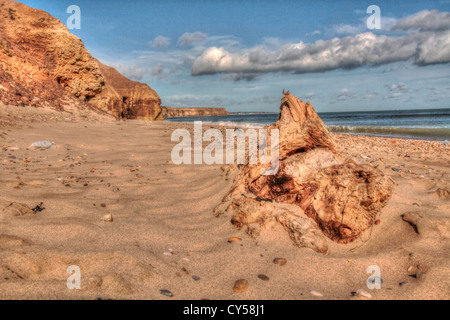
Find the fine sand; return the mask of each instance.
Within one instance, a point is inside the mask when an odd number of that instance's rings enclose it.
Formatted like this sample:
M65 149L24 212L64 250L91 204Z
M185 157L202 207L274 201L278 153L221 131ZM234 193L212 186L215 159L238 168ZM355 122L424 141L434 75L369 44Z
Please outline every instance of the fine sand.
M0 106L0 207L0 256L0 299L309 299L368 299L350 294L360 289L368 291L374 299L450 299L450 255L450 151L445 144L438 142L342 135L334 135L340 154L373 164L395 181L392 198L379 215L380 222L352 244L340 245L329 241L330 253L324 256L309 249L294 247L286 232L276 229L263 231L259 238L254 239L231 225L229 217L214 218L213 211L232 185L232 177L225 174L220 165L174 165L171 161L171 151L176 142L171 142L171 134L175 128L185 127L191 130L192 125L163 122L116 121L106 118L85 120L79 117L37 109ZM81 269L81 290L68 290L66 269L74 264ZM45 209L35 214L15 215L4 204L21 203L33 208L42 202ZM371 290L366 286L368 266L379 266L382 281L381 288ZM56 144L52 149L26 149L33 141L50 140ZM237 279L246 279L250 286L242 293L233 293L233 285ZM403 221L401 215L413 212L415 226ZM288 262L282 266L273 263L274 258L285 258ZM113 222L100 220L108 213L113 214ZM160 289L170 290L174 297L162 295ZM243 240L228 243L228 237L238 237ZM323 298L310 294L313 290L321 293ZM257 277L261 274L267 275L268 282Z

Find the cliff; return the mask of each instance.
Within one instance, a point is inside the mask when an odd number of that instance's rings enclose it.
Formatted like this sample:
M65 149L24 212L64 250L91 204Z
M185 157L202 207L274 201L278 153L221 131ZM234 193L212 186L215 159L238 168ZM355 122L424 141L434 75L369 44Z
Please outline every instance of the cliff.
M105 86L100 94L94 97L90 102L100 108L105 109L116 116L122 118L131 119L162 120L161 112L162 112L160 105L161 101L157 93L146 84L130 80L111 67L105 65L97 61L100 71L105 78Z
M14 1L0 0L0 103L12 105L30 105L74 112L78 109L90 109L100 113L105 111L117 117L132 119L156 119L161 115L160 99L156 92L144 84L129 80L112 68L105 66L92 57L79 38L70 33L64 24L44 11L31 8L23 4Z
M183 117L189 117L210 116L224 116L229 115L228 111L224 108L178 108L166 107L162 107L162 115L164 118Z

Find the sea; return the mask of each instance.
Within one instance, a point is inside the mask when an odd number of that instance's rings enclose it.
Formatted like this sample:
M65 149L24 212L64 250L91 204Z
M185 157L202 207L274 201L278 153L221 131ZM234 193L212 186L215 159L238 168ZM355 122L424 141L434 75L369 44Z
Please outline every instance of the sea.
M352 112L330 112L318 113L328 130L335 133L404 138L450 142L450 108L444 109L408 110L382 111ZM256 128L275 123L278 117L278 113L263 113L251 112L247 113L241 112L239 113L232 113L227 116L223 116L170 118L165 120L175 122L187 122L202 121L204 125L222 125L241 128Z

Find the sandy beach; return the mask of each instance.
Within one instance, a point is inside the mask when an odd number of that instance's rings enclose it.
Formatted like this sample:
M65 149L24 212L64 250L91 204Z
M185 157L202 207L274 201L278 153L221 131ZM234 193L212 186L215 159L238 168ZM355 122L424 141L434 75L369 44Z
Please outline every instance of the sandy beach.
M329 239L330 254L323 255L306 248L295 247L287 234L275 227L266 229L255 239L234 227L227 216L216 218L212 212L229 190L233 181L219 165L174 165L171 160L171 150L176 143L171 141L171 134L176 127L192 130L192 125L162 121L117 121L110 118L88 118L36 108L1 106L0 111L0 204L4 206L0 213L0 299L290 299L367 299L351 295L359 289L367 290L374 299L449 299L450 223L450 151L446 144L439 142L346 135L333 135L339 152L345 157L352 157L371 164L390 176L395 183L392 196L377 218L378 222L360 238L350 244L337 244ZM79 266L81 273L81 290L68 290L66 283L68 277L67 268L73 265ZM382 288L370 290L366 286L368 266L379 266ZM8 210L8 203L22 203L33 209L42 202L45 209L34 214ZM30 144L40 140L50 140L56 145L49 149L27 149ZM233 293L233 285L237 279L246 279L250 285L244 293ZM407 212L417 218L414 226L401 218ZM273 263L274 258L285 258L288 262L282 266ZM100 220L109 213L113 215L113 222ZM161 295L163 289L173 293L173 297ZM241 241L228 242L229 237L239 237ZM310 291L320 292L322 297L314 295ZM268 280L259 278L262 273Z

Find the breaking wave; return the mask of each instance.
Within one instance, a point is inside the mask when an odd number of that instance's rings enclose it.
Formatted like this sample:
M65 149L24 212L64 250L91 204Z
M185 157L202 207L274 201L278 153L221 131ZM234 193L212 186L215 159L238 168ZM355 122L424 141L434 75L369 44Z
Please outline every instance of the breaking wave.
M373 135L402 137L413 138L426 138L440 140L444 141L446 140L450 140L450 129L444 128L419 128L397 127L387 127L365 126L358 126L336 125L328 125L327 128L330 131L336 133L345 133L362 134Z

